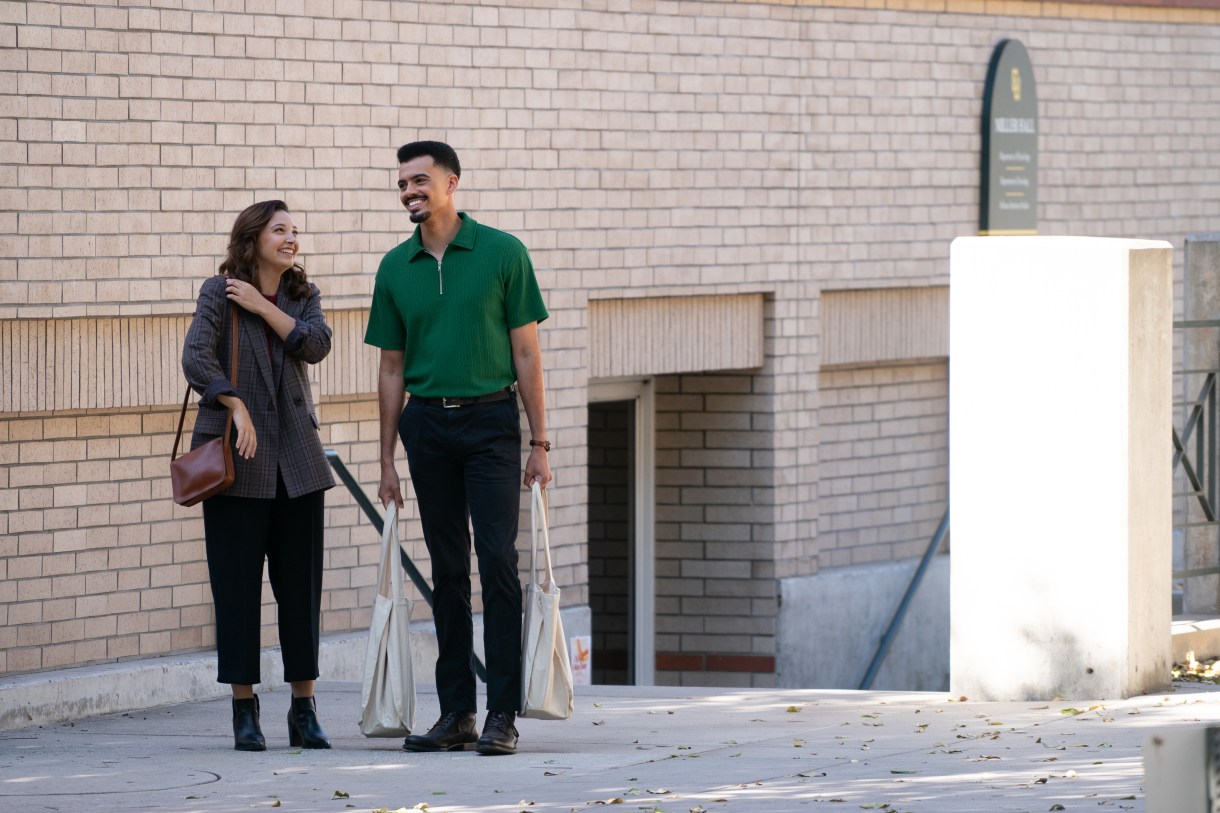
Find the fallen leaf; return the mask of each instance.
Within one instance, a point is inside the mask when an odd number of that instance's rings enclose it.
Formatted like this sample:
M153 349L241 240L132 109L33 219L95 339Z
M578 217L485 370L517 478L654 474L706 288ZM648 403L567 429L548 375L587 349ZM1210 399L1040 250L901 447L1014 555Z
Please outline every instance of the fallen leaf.
M802 710L797 706L790 706L785 710L789 713L797 713Z
M1060 804L1054 804L1048 809L1051 811L1064 811L1065 807Z
M345 799L350 798L350 794L346 792L338 790L335 790L333 793L332 800L337 799Z
M910 774L915 774L919 772L912 770L890 770L890 774L903 774L901 775Z

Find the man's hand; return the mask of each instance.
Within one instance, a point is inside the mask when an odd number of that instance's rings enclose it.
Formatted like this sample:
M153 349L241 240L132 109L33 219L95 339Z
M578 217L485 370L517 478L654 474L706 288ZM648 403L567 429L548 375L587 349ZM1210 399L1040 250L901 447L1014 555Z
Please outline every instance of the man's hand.
M533 446L525 467L524 486L529 489L536 480L544 490L552 480L553 475L549 465L548 454L542 447Z
M392 500L400 510L404 505L400 480L394 466L382 467L382 474L378 494L384 508L387 508Z

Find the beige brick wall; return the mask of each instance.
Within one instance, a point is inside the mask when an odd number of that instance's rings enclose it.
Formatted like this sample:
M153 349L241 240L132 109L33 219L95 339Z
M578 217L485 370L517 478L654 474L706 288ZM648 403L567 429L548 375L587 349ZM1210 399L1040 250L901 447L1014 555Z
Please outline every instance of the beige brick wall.
M638 5L376 1L112 4L8 1L0 3L0 383L5 400L0 421L0 673L208 647L208 612L197 516L172 508L163 476L178 371L148 327L188 316L199 284L215 270L234 213L257 198L285 197L303 226L303 259L337 324L336 362L318 371L325 439L358 465L361 483L376 481L376 424L368 356L357 340L377 262L410 228L393 192L393 149L411 138L444 138L458 146L465 166L461 204L486 223L513 231L531 247L553 316L543 327L557 483L551 516L566 602L585 603L585 423L590 357L587 302L591 299L759 294L765 298L763 367L748 374L750 399L725 411L752 415L766 441L770 488L750 526L762 535L750 585L816 572L829 531L821 455L855 430L839 424L819 428L823 289L944 286L951 238L976 230L981 86L992 47L1003 36L1022 38L1033 60L1041 106L1040 231L1163 238L1180 246L1186 233L1211 229L1220 213L1220 151L1213 149L1220 13L1214 10L1008 2L660 2ZM375 543L346 499L332 492L328 514L327 630L359 629L370 594ZM666 627L662 643L698 651L773 655L768 632L714 626L718 610L694 601L667 612L667 623L697 611L712 620L696 633ZM117 357L84 326L132 319L114 386L161 381L151 395L92 405L84 359ZM688 452L692 469L734 470L728 450ZM34 352L50 348L67 363L49 372ZM763 621L768 598L750 596ZM40 330L54 341L22 343ZM898 541L883 556L909 553Z
M819 448L819 565L830 567L889 561L922 555L948 505L948 364L942 362L823 370L820 379L821 406L818 415L823 438Z
M774 481L770 394L759 390L756 376L745 372L664 377L657 380L656 456L656 682L669 685L773 686L774 682L774 628L777 605L772 544Z

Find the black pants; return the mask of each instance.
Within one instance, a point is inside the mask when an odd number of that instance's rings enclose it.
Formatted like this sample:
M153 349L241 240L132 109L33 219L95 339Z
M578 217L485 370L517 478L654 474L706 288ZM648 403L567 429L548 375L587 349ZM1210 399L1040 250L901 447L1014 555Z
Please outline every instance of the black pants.
M409 401L400 417L399 427L417 500L425 539L432 563L434 618L439 648L435 676L441 712L476 712L476 679L473 667L473 628L471 598L471 526L481 582L484 616L484 644L487 672L487 709L516 713L520 704L521 681L522 589L518 575L516 543L521 494L521 436L517 400L513 398L449 409L425 405L417 399Z
M203 502L207 560L215 610L219 683L260 684L260 638L263 566L266 560L270 584L278 607L279 639L286 682L313 680L319 676L318 662L323 562L324 491L317 491L289 499L283 481L279 480L275 499L217 496Z

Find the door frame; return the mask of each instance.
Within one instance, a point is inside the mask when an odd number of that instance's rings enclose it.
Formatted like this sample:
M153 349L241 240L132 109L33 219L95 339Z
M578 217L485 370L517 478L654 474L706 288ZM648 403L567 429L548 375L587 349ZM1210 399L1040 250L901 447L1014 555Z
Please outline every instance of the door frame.
M655 390L652 378L588 380L588 403L623 401L634 403L634 448L632 537L634 541L632 552L633 602L631 666L633 685L651 686L655 684L655 547Z

